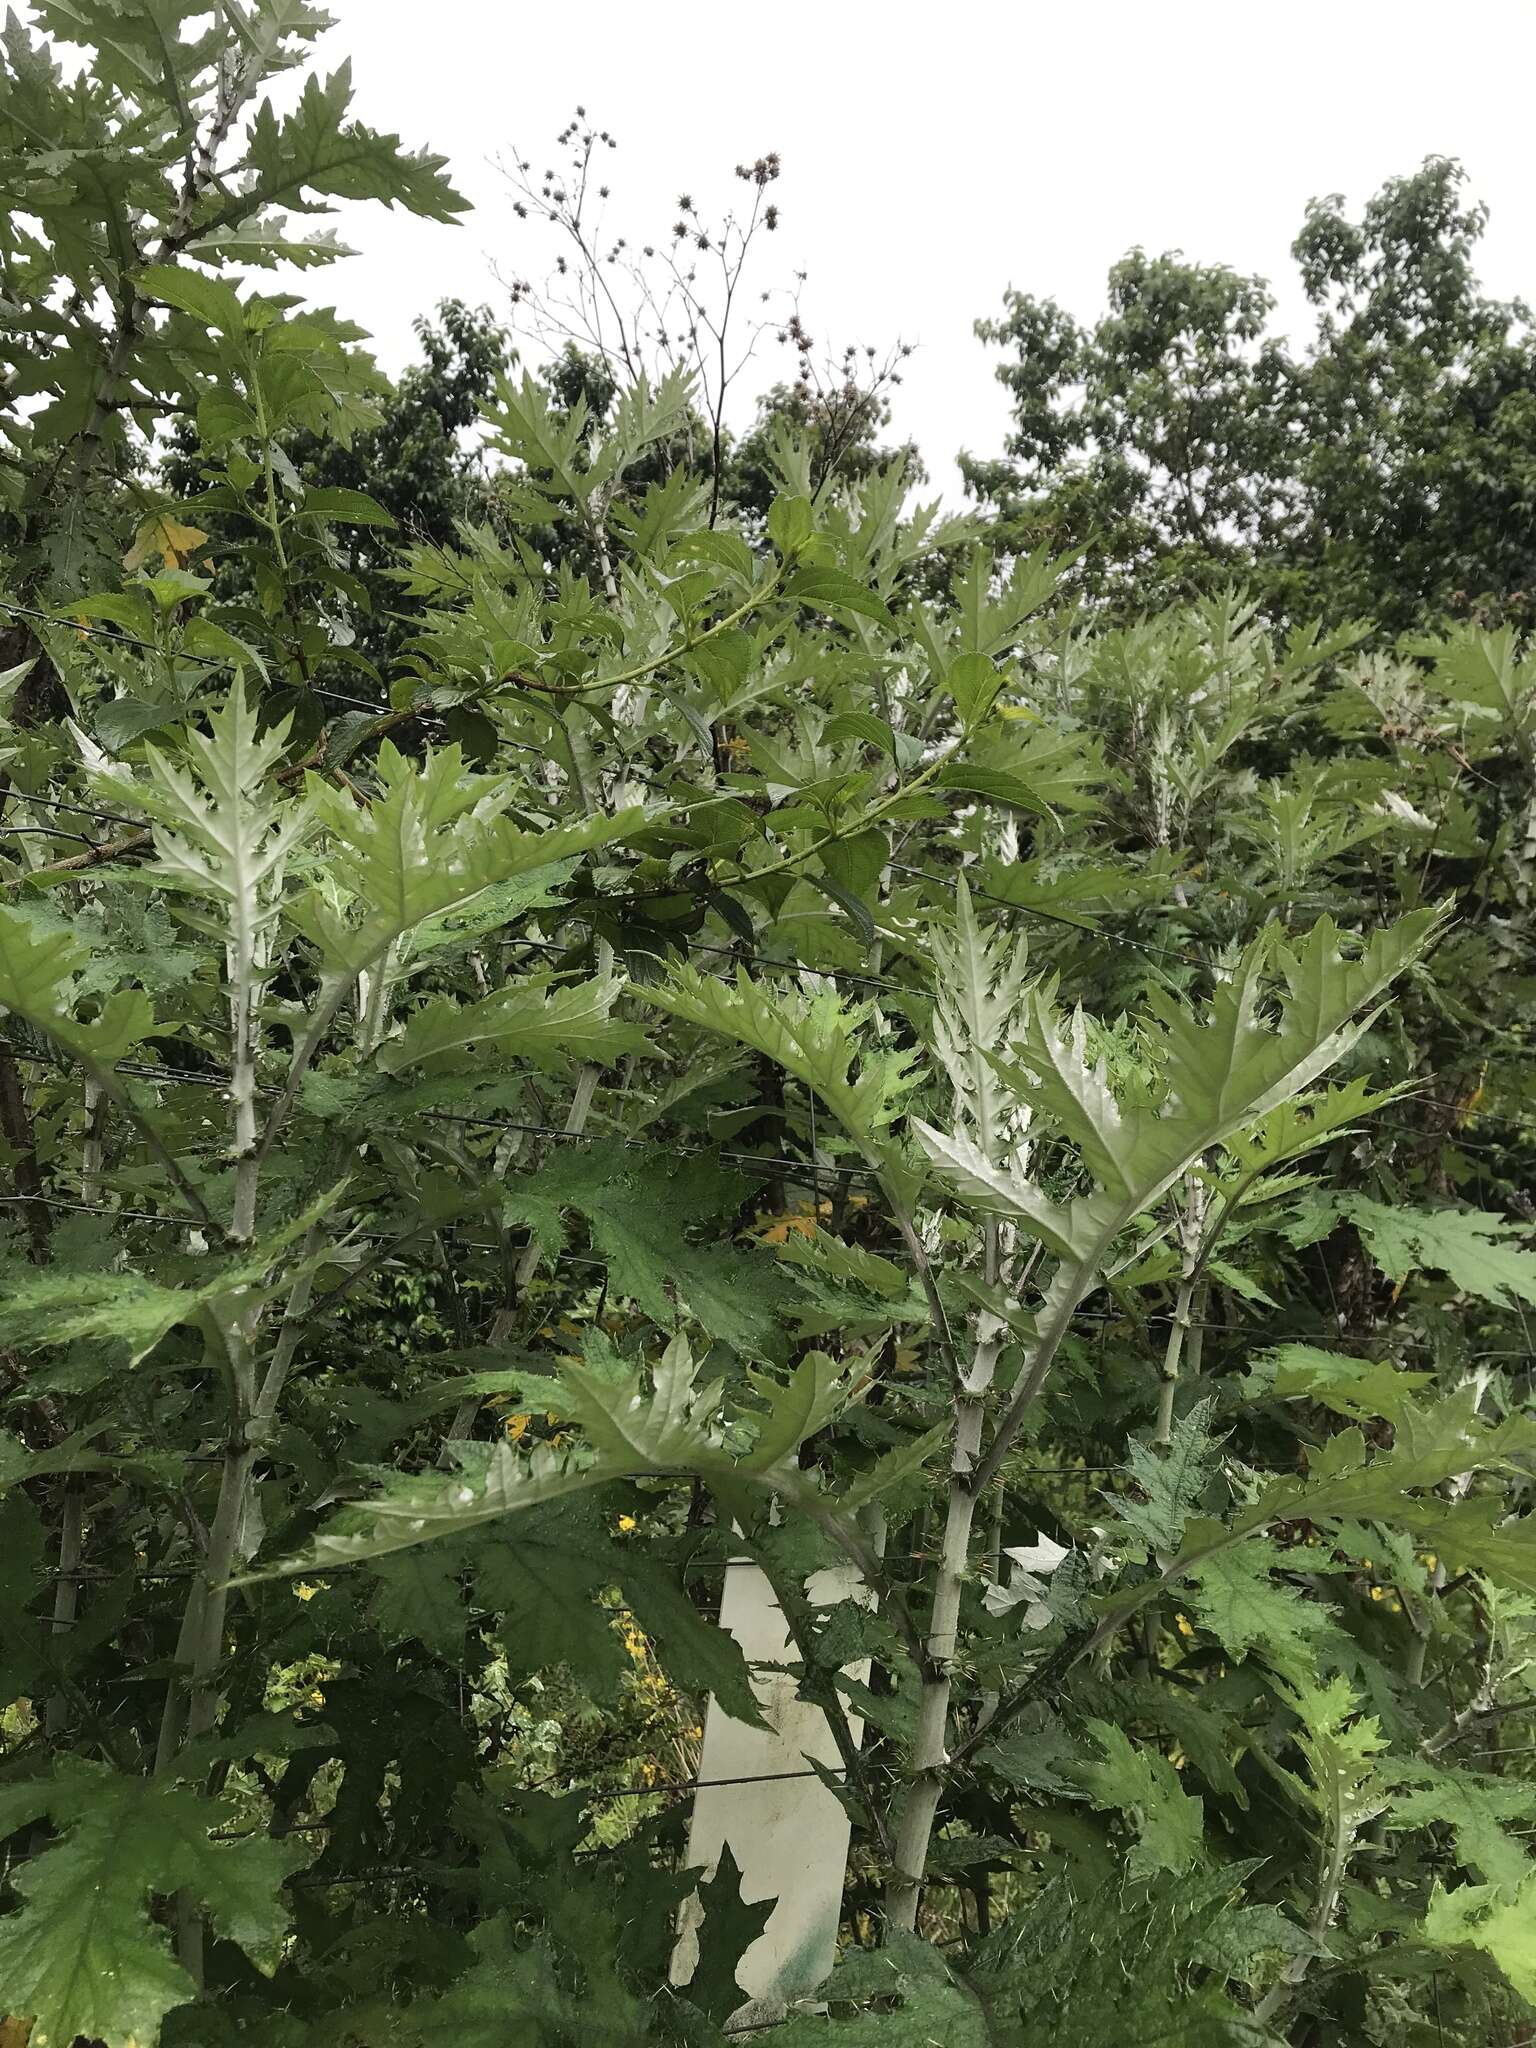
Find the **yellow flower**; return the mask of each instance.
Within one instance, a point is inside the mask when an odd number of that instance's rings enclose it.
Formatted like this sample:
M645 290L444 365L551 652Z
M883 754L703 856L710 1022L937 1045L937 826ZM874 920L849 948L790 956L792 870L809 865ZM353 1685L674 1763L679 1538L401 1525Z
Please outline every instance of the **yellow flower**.
M627 1533L632 1532L637 1526L637 1522L634 1516L626 1514L620 1514L617 1519L617 1526L620 1532Z
M316 1708L323 1707L327 1698L323 1691L317 1688L310 1691L307 1697L307 1703Z
M521 1441L531 1424L532 1416L526 1413L518 1413L507 1418L505 1424L505 1432L510 1441L517 1443Z
M293 1590L295 1597L305 1602L312 1600L321 1588L307 1582L301 1581L294 1584Z
M1184 1614L1178 1614L1174 1616L1176 1628L1184 1637L1193 1637L1195 1633L1194 1628Z

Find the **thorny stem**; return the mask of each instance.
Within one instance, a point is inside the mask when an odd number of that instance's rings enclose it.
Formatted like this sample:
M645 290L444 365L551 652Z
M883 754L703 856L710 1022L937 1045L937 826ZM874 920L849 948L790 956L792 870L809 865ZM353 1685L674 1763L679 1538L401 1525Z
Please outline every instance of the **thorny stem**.
M1191 1328L1193 1306L1197 1298L1203 1299L1202 1265L1216 1233L1202 1240L1206 1203L1206 1186L1192 1170L1184 1176L1184 1201L1178 1216L1178 1232L1182 1250L1182 1268L1160 1373L1160 1394L1154 1445L1165 1450L1172 1446L1174 1413L1182 1359L1187 1350L1193 1374L1198 1372L1199 1346L1204 1331ZM1147 1677L1157 1675L1162 1622L1159 1604L1154 1602L1147 1607L1144 1634L1144 1661Z
M1494 1705L1480 1705L1475 1702L1451 1718L1440 1730L1420 1744L1420 1754L1427 1759L1433 1759L1470 1732L1480 1733L1484 1729L1516 1713L1536 1710L1536 1696Z
M1335 1794L1331 1808L1329 1830L1329 1849L1309 1930L1313 1946L1307 1951L1290 1958L1276 1981L1255 2009L1255 2020L1266 2025L1289 2000L1306 1975L1314 1956L1321 1949L1335 1916L1354 1835Z
M190 1649L189 1698L184 1740L191 1743L212 1731L218 1717L221 1697L215 1677L221 1660L230 1581L239 1559L254 1452L249 1432L252 1411L249 1358L233 1361L235 1375L230 1431L225 1446L219 1494L202 1576L192 1582L184 1621ZM194 1897L184 1891L177 1899L178 1950L181 1962L200 1990L203 1983L203 1920ZM243 1353L246 1349L244 1335L234 1335L231 1342ZM172 1732L167 1767L180 1744Z
M928 1630L920 1666L922 1685L911 1775L900 1803L894 1834L891 1877L886 1894L887 1925L906 1932L915 1931L922 1882L948 1761L949 1720L961 1608L978 1496L973 1477L985 1423L986 1399L1007 1332L1006 1325L984 1312L979 1316L969 1364L960 1363L919 1234L905 1209L893 1202L901 1232L918 1263L942 1350L952 1370L954 1389L949 1492ZM1001 1272L1001 1238L995 1219L986 1225L984 1274L989 1285L997 1285Z
M80 1585L79 1570L83 1544L83 1508L81 1491L76 1481L67 1482L62 1504L59 1553L59 1576L55 1587L52 1632L55 1637L66 1636L77 1621ZM63 1691L52 1694L45 1713L45 1732L50 1741L56 1741L63 1732L68 1710L68 1693Z
M103 1161L103 1123L107 1097L99 1082L88 1076L84 1082L83 1102L86 1128L82 1148L81 1185L81 1201L92 1205L99 1201Z
M252 1429L256 1406L255 1344L262 1311L261 1297L248 1290L223 1325L229 1405L219 1491L204 1561L204 1577L190 1588L184 1624L189 1670L185 1742L195 1742L214 1728L222 1705L217 1675L223 1654L229 1583L244 1552L250 1478L256 1457ZM246 1247L255 1239L262 1163L278 1122L293 1094L286 1090L262 1135L257 1106L257 1068L261 1036L259 1005L271 945L271 923L260 879L246 871L246 836L238 830L230 834L230 917L225 946L231 1044L230 1100L234 1178L230 1240ZM176 1901L178 1953L198 1990L203 1986L204 1920L194 1897L183 1891ZM169 1712L162 1731L176 1747ZM290 1083L300 1058L297 1050L290 1061Z
M300 1269L290 1289L276 1343L258 1394L252 1416L253 1434L262 1437L274 1419L283 1387L305 1328L314 1279L313 1259L320 1239L320 1224L317 1220L306 1234L300 1253Z
M1408 1609L1413 1628L1413 1637L1405 1664L1405 1682L1410 1690L1419 1691L1424 1685L1428 1646L1432 1627L1432 1609L1427 1606L1422 1616L1415 1615L1412 1608ZM1443 1562L1437 1561L1430 1582L1431 1595L1445 1585L1446 1574Z
M1182 1357L1191 1333L1192 1308L1202 1263L1202 1230L1205 1212L1205 1188L1192 1173L1186 1176L1185 1201L1178 1229L1183 1247L1183 1264L1161 1370L1161 1385L1155 1444L1165 1447L1171 1444L1174 1409Z

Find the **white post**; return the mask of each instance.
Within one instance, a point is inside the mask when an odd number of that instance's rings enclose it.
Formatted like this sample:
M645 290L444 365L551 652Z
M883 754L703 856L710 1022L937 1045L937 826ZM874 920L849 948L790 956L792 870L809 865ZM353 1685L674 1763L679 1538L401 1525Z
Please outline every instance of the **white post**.
M768 1727L759 1730L729 1717L712 1698L708 1707L689 1842L689 1864L712 1876L727 1843L741 1875L741 1897L750 1903L774 1898L779 1902L736 1969L747 2002L732 2018L736 2027L773 2023L794 2000L808 1996L833 1967L851 1829L848 1815L834 1793L811 1770L812 1763L840 1771L841 1755L822 1708L797 1698L795 1673L782 1667L797 1661L786 1623L766 1575L750 1562L733 1561L727 1566L719 1624L735 1637L754 1670L753 1687ZM672 1967L673 1982L685 1987L697 1963L702 1908L697 1893L683 1906ZM846 1566L819 1571L806 1584L807 1597L818 1607L867 1596L856 1570ZM853 1744L862 1739L862 1719L847 1717ZM861 1683L868 1675L868 1660L849 1670Z

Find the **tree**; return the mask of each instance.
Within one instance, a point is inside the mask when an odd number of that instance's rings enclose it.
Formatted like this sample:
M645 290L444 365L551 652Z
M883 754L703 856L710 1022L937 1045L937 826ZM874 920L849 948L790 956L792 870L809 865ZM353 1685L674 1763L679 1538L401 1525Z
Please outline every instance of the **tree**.
M307 488L369 496L390 516L388 524L353 527L343 560L351 585L339 593L356 648L377 668L399 649L411 625L397 616L402 599L394 569L400 541L439 547L455 541L461 523L486 516L491 494L477 445L470 438L509 363L508 341L487 310L449 300L438 307L435 320L420 317L414 325L423 360L375 395L375 419L343 442L324 429L299 424L278 437L284 457ZM179 420L160 474L164 486L196 518L205 482L199 467L199 438L195 424ZM233 594L243 573L239 553L218 550L220 519L209 513L225 594Z
M1016 419L1002 460L962 460L970 489L995 507L1003 532L1019 544L1082 548L1085 587L1125 603L1246 581L1283 617L1373 617L1388 631L1482 606L1521 615L1532 580L1531 508L1536 438L1536 346L1525 307L1484 298L1471 265L1487 214L1462 198L1463 172L1435 158L1413 176L1388 183L1354 223L1337 197L1313 203L1293 249L1318 328L1301 351L1268 330L1275 302L1262 280L1168 256L1133 252L1111 271L1109 312L1088 329L1050 302L1011 292L1004 317L977 323L980 338L1009 352L996 373L1013 395Z
M855 351L850 347L835 379L808 373L794 385L776 385L760 399L756 418L748 430L729 443L723 499L739 517L761 521L784 482L783 449L788 443L803 446L809 458L807 479L815 496L835 481L859 482L878 471L898 467L913 488L927 479L916 445L883 446L877 438L891 420L888 385L901 379L893 365L866 385L856 374ZM874 357L873 349L865 351L866 364Z

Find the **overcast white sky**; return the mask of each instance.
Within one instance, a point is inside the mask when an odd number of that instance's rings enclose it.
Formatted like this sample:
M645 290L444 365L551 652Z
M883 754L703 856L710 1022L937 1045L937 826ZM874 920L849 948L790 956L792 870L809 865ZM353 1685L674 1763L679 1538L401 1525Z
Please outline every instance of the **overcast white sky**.
M542 168L577 101L615 134L613 228L637 238L664 233L684 189L706 210L740 195L731 166L772 148L783 153L782 228L762 245L763 285L804 267L807 321L820 338L918 344L897 400L896 432L917 438L939 485L953 489L955 450L997 451L1007 404L971 327L1012 282L1090 316L1101 306L1106 267L1135 242L1269 276L1293 332L1305 318L1287 252L1309 196L1341 189L1353 205L1431 152L1460 157L1492 214L1481 270L1491 291L1536 296L1536 155L1529 100L1536 69L1536 0L1290 0L1285 7L1230 0L1052 0L833 0L781 9L724 0L586 0L581 7L468 0L329 0L339 25L321 44L322 62L352 55L362 117L446 152L475 212L456 230L371 208L348 209L343 231L361 257L310 282L371 329L388 368L410 359L412 317L447 294L499 302L492 266L542 275L537 230L517 222L493 158L516 145Z

